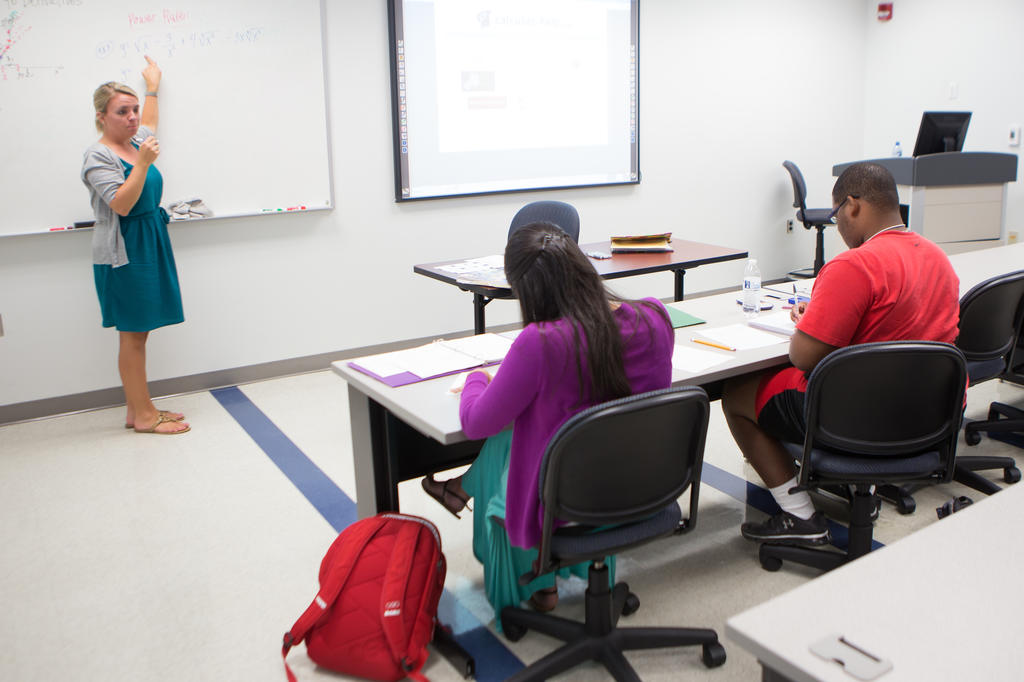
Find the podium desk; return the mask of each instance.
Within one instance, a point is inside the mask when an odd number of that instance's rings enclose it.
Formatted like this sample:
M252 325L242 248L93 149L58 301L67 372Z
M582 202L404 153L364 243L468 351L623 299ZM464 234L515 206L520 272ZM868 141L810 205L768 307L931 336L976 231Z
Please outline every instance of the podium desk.
M914 157L899 157L867 160L887 168L894 176L902 204L909 206L908 226L911 230L928 238L950 254L996 246L1004 241L1007 183L1017 180L1017 156L1013 154L978 152L951 152ZM856 161L833 165L833 175L838 176Z
M674 300L679 301L683 299L683 289L685 270L702 265L746 258L748 251L679 239L672 239L673 252L637 253L616 253L607 259L589 259L602 279L611 279L667 271L673 272L675 277ZM458 259L418 265L413 267L414 272L458 287L473 294L474 318L474 334L480 334L485 332L485 316L484 307L493 299L513 299L510 288L461 281L453 274L440 268L467 260ZM610 252L609 241L580 244L580 249L585 253L596 251Z

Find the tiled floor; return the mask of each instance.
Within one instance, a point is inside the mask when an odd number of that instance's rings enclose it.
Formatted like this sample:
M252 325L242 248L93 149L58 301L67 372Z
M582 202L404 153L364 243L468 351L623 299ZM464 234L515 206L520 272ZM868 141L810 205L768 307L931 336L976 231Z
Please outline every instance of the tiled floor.
M193 432L173 437L138 435L121 428L122 410L104 410L0 427L0 648L0 679L33 682L127 679L143 681L281 681L280 637L315 596L318 564L350 507L353 488L345 383L328 371L243 386L239 389L337 488L338 505L324 517L213 394L205 392L160 401L161 406L187 412ZM746 505L743 480L759 481L741 459L715 403L705 459L718 472L719 490L705 476L698 527L689 535L652 544L620 557L620 570L643 604L630 621L639 624L682 624L716 628L728 651L727 663L711 671L700 664L699 649L647 651L628 654L644 680L756 680L761 674L755 659L723 637L727 617L814 578L814 571L788 566L776 574L759 568L755 546L738 536L741 521L762 514ZM402 510L431 518L440 529L449 566L443 610L460 633L484 626L493 633L493 616L482 592L482 571L470 552L471 521L452 517L410 481L401 485ZM981 502L983 495L952 484L917 492L917 513L902 517L886 506L876 527L875 538L886 545L937 519L933 509L954 495L967 494ZM990 381L970 389L968 418L981 418L991 400L1024 404L1024 388ZM554 641L532 632L515 645L494 634L489 643L527 663L553 648ZM300 647L288 658L300 680L343 679L315 667ZM562 585L559 612L570 617L582 615L582 581ZM442 658L433 653L425 672L434 682L462 679ZM581 666L559 679L604 680L603 667ZM1009 453L1024 463L1019 451L986 438L972 453ZM495 679L499 656L478 656L478 679ZM924 624L950 619L937 600L935 614L912 614ZM825 506L837 521L845 517L841 505Z

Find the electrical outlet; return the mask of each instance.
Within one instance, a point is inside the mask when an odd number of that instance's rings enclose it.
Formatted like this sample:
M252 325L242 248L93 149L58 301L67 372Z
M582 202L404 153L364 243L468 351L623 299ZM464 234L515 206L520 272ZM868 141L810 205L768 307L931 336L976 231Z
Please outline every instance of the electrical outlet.
M788 219L786 223L786 231L789 233L793 232L794 226L794 220L792 219Z
M1014 124L1010 126L1008 138L1008 146L1019 147L1021 143L1021 126Z

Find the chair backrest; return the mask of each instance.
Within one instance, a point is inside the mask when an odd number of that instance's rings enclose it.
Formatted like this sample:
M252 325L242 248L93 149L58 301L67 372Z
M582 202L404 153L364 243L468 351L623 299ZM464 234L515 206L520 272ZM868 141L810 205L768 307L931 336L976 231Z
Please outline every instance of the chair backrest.
M921 341L894 341L850 346L833 351L815 367L809 378L805 401L806 435L800 485L822 481L821 472L810 466L812 451L822 451L848 457L843 466L861 467L860 473L871 475L873 466L885 466L893 475L892 480L911 480L910 476L901 476L897 461L928 453L935 469L922 477L948 481L952 475L957 435L960 425L967 378L964 355L951 344Z
M513 217L508 233L508 238L521 227L536 222L549 222L554 224L578 243L580 228L580 220L577 210L570 204L558 201L536 201L523 206Z
M639 394L594 406L568 419L551 439L545 452L539 476L540 495L545 509L541 554L550 538L555 519L592 526L629 523L648 517L676 500L690 487L689 524L696 521L698 492L709 413L708 395L700 387L679 387Z
M792 161L786 160L783 165L789 173L791 177L794 195L793 207L799 209L802 216L806 211L806 184L800 170Z
M1017 340L1024 308L1024 269L991 278L973 287L960 300L960 330L956 343L969 362L975 363L1003 359L1003 369ZM995 376L1002 372L997 368L990 376Z

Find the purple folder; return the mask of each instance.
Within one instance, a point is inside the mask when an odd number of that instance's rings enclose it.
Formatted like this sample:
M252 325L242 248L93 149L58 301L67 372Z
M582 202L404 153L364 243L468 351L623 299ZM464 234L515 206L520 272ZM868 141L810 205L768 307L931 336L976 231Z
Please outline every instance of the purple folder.
M370 371L354 362L348 362L348 366L378 380L392 388L398 387L444 376L450 376L458 374L462 372L500 364L500 362L485 364L475 367L470 367L428 377L420 377L408 371L384 377Z

